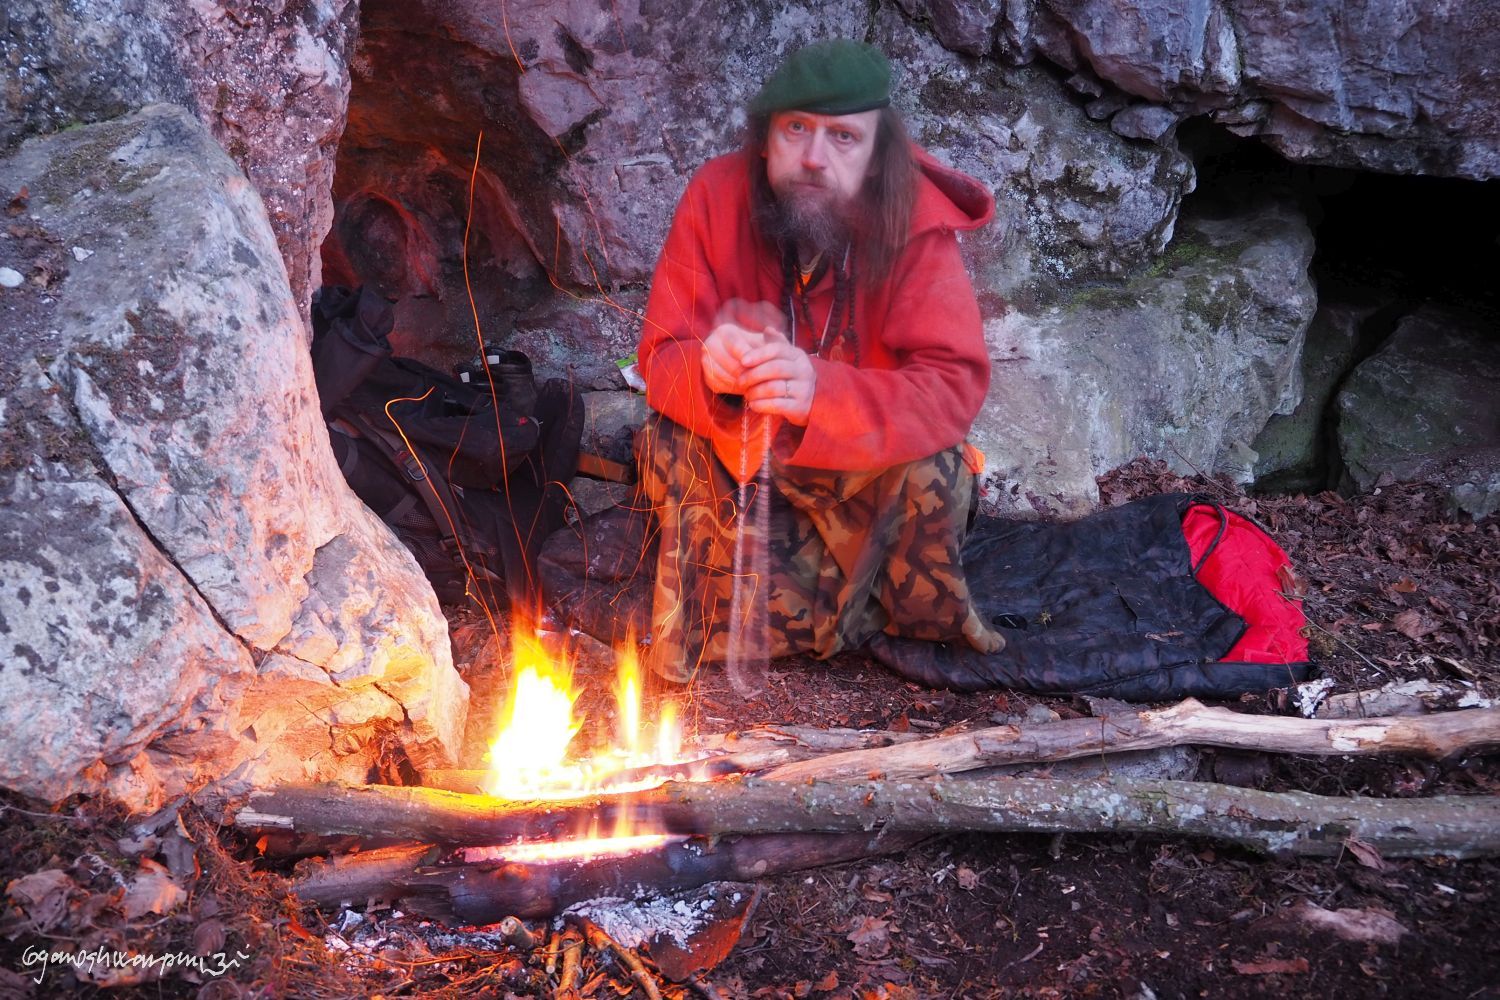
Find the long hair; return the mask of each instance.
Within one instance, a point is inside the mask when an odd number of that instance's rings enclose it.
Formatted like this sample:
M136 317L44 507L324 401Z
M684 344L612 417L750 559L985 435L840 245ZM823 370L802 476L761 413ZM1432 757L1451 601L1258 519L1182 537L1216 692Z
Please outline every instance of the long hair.
M857 280L871 285L879 282L890 273L908 240L916 194L918 169L901 115L889 106L881 109L870 167L858 198L858 206L850 221L860 266ZM775 198L763 162L769 135L770 115L756 115L749 120L744 147L752 162L751 211L757 231L769 242L768 233L775 231Z

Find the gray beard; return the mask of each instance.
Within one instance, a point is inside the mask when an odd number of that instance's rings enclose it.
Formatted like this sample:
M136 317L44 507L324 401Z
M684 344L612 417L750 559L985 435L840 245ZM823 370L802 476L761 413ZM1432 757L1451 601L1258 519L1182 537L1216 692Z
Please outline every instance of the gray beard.
M773 205L770 236L778 243L793 244L810 253L827 252L832 254L843 250L850 240L851 230L843 203L836 199L817 200L783 197L778 194Z

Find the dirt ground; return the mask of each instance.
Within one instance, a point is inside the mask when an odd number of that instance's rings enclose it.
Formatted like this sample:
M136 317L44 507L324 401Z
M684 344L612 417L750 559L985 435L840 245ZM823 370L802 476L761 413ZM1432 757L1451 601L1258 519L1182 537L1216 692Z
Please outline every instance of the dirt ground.
M664 997L869 998L1368 996L1500 997L1500 860L1273 860L1205 842L1144 836L970 835L938 837L899 854L763 879L761 899L736 949L697 985L663 985ZM0 996L202 997L552 996L550 981L521 954L479 931L413 935L390 912L373 914L365 924L383 928L384 948L349 948L342 933L351 919L304 908L286 890L287 865L258 859L255 845L221 827L222 816L190 807L151 844L131 843L124 816L104 802L74 801L53 810L5 795L0 879L8 893L0 923ZM1395 484L1360 498L1230 496L1224 484L1180 480L1158 464L1140 461L1100 482L1105 503L1184 488L1211 493L1266 523L1306 579L1309 634L1319 671L1342 692L1414 678L1472 681L1491 696L1500 690L1500 517L1475 523L1448 515L1436 488ZM854 654L827 663L777 662L761 700L747 704L710 676L695 689L690 715L702 732L718 732L758 722L938 732L1048 710L1064 717L1088 713L1086 704L1000 692L958 694L918 688ZM1451 760L1308 758L1203 751L1197 777L1264 789L1386 797L1500 793L1500 755ZM180 968L110 988L55 965L37 982L37 950L101 946L243 957L221 975ZM601 959L590 959L580 996L631 996L629 974ZM1388 943L1350 942L1309 919L1309 904L1385 933ZM1273 696L1243 699L1240 711L1279 712L1281 701ZM494 695L476 699L476 719L494 710Z

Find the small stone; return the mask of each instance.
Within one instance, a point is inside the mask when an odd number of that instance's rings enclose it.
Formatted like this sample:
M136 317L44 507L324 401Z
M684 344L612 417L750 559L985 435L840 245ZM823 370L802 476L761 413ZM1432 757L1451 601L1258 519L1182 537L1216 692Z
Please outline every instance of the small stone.
M1500 510L1500 473L1496 473L1484 482L1465 482L1453 488L1449 495L1450 505L1457 510L1469 515L1473 520L1477 521Z
M0 286L8 288L14 288L20 286L23 281L23 276L17 271L8 267L0 267Z
M1142 139L1155 142L1161 140L1182 117L1170 109L1159 105L1144 103L1133 105L1114 115L1109 124L1115 133L1127 138Z
M1027 709L1023 720L1030 724L1044 724L1059 721L1061 717L1058 713L1047 706L1042 704L1034 704Z
M1070 89L1077 93L1083 94L1091 98L1098 98L1104 96L1105 88L1098 79L1090 74L1077 73L1068 78L1065 83Z
M75 246L71 248L71 253L75 260L81 262L94 255L94 251Z
M1097 121L1103 120L1111 117L1127 106L1130 102L1128 96L1120 93L1113 93L1088 102L1085 106L1085 114L1091 119Z

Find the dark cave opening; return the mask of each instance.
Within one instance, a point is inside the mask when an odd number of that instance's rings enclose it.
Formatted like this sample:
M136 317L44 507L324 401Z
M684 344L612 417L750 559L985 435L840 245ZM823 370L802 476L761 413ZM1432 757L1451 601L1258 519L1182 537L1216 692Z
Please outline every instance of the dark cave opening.
M1373 171L1291 163L1254 138L1240 138L1205 120L1185 122L1177 138L1198 169L1197 189L1184 200L1184 210L1216 215L1242 211L1263 195L1290 196L1301 206L1316 240L1309 271L1318 295L1318 311L1309 330L1302 360L1304 400L1294 413L1275 416L1253 446L1262 457L1253 489L1263 494L1357 488L1341 452L1339 395L1357 367L1390 344L1400 325L1416 312L1435 310L1463 318L1466 333L1495 345L1500 340L1500 182L1377 173ZM1500 425L1500 402L1490 403L1488 421Z
M1389 174L1347 168L1291 163L1254 138L1241 138L1204 119L1186 121L1178 136L1183 151L1196 163L1197 189L1183 205L1208 212L1241 208L1259 192L1273 190L1293 194L1307 215L1318 244L1311 269L1321 297L1379 290L1410 303L1437 301L1462 307L1492 318L1500 314L1500 219L1500 182Z

